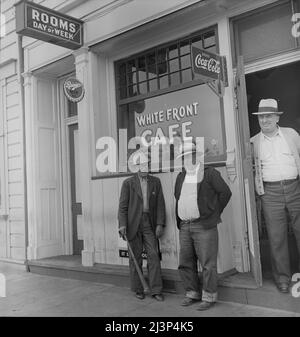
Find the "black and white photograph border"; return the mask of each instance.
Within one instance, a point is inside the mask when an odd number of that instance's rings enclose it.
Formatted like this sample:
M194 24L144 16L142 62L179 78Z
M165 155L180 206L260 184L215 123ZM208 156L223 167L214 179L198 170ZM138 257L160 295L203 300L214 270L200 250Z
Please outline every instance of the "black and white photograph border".
M137 335L144 333L196 333L196 319L206 317L300 317L300 311L300 35L300 0L0 0L0 317L89 317L110 318L102 324L102 332ZM143 325L139 317L153 319Z

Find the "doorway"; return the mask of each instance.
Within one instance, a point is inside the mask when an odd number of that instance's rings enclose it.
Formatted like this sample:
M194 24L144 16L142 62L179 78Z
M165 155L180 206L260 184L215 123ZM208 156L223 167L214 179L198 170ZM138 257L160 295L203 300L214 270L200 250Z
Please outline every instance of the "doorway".
M69 77L74 76L73 72L60 78L59 85L61 117L62 115L63 117L61 121L62 145L62 172L64 189L64 193L63 197L64 201L64 214L65 230L64 234L65 238L65 255L81 255L83 248L82 212L81 193L79 156L78 139L78 107L76 102L73 102L67 99L63 92L63 87L65 80Z
M256 117L251 113L257 110L260 99L273 98L278 100L279 110L285 112L280 118L279 125L283 127L291 127L300 133L300 97L299 93L300 83L300 62L296 62L285 65L256 72L246 75L247 98L248 102L250 135L251 137L261 131ZM269 247L269 242L262 212L258 207L258 213L259 233L262 270L264 278L271 278L271 265ZM290 225L288 235L291 266L292 272L297 272L298 255L297 245Z
M81 251L83 250L82 223L82 207L80 193L80 185L78 179L79 164L78 151L78 123L68 126L69 140L69 151L70 159L69 157L70 167L71 196L72 222L72 233L73 251L73 255L81 255Z

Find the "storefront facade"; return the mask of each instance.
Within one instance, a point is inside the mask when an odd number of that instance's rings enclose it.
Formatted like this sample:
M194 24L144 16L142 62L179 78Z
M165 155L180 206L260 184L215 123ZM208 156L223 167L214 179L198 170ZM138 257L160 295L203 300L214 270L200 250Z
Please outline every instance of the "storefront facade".
M127 176L120 169L109 175L98 171L97 162L102 151L97 141L103 137L110 137L116 140L118 153L123 143L118 142L121 129L126 129L128 138L144 132L153 135L161 133L167 136L176 131L205 138L206 163L217 168L232 190L232 198L225 210L219 228L219 246L218 269L219 274L235 272L251 273L259 286L262 282L259 231L256 209L249 144L250 131L255 131L247 111L248 105L246 88L253 73L300 60L296 23L297 1L182 1L162 2L152 7L150 2L118 1L68 1L64 4L46 0L43 5L84 20L84 46L75 51L23 37L24 61L24 102L25 116L28 231L27 259L34 260L52 256L81 254L83 266L92 266L96 263L119 265L128 265L128 258L120 256L120 250L127 248L118 236L117 212L119 195L122 183ZM225 89L224 96L220 98L192 72L191 51L192 46L225 56L227 61L228 85ZM161 179L166 203L167 216L166 233L160 241L163 269L177 270L179 252L178 231L175 224L175 204L174 195L175 172L161 172L156 175ZM70 103L63 93L63 84L69 76L74 76L84 84L85 97L79 103ZM254 37L261 36L259 29L270 33L270 50ZM170 112L170 117L156 122L152 114L157 111ZM136 119L136 110L142 101L142 113ZM276 43L276 34L283 31L279 39L287 44ZM244 55L245 68L239 60L239 55Z

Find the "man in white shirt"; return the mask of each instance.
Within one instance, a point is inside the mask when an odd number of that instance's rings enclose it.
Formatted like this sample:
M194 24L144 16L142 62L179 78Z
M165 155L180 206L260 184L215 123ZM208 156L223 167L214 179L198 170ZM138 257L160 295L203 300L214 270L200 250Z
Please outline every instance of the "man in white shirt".
M220 217L231 196L231 191L217 170L212 167L204 167L203 156L197 155L197 150L195 144L186 141L179 156L183 157L184 170L178 174L175 185L176 213L177 226L179 230L179 240L180 244L179 265L178 269L186 292L182 305L187 306L201 300L196 310L208 310L217 300L217 264L218 242L218 231L217 226L221 221ZM197 261L198 259L202 267L202 281L198 279ZM193 158L196 160L193 164Z
M251 139L254 149L256 191L261 197L263 211L267 229L271 252L272 271L275 282L279 290L284 293L288 293L291 276L287 234L288 230L288 214L291 221L299 252L300 254L300 183L299 179L300 171L300 137L296 131L290 128L282 128L278 126L280 116L283 112L278 111L278 105L276 100L272 99L265 99L260 101L259 107L259 111L252 114L259 116L258 117L261 132Z

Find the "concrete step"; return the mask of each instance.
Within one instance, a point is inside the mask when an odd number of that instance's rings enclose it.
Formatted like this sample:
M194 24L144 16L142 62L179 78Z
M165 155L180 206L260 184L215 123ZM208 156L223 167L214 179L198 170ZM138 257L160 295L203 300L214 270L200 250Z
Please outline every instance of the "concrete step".
M219 300L277 309L300 313L300 298L295 298L290 294L280 294L271 280L264 280L263 287L257 287L250 273L236 273L232 275L221 275L219 279ZM85 267L81 265L81 260L80 256L61 256L58 257L29 261L28 265L30 272L45 275L82 280L101 283L113 284L117 286L130 287L129 273L128 266L100 264L96 264L92 267ZM184 294L184 289L177 270L163 269L162 271L164 291L175 293Z

